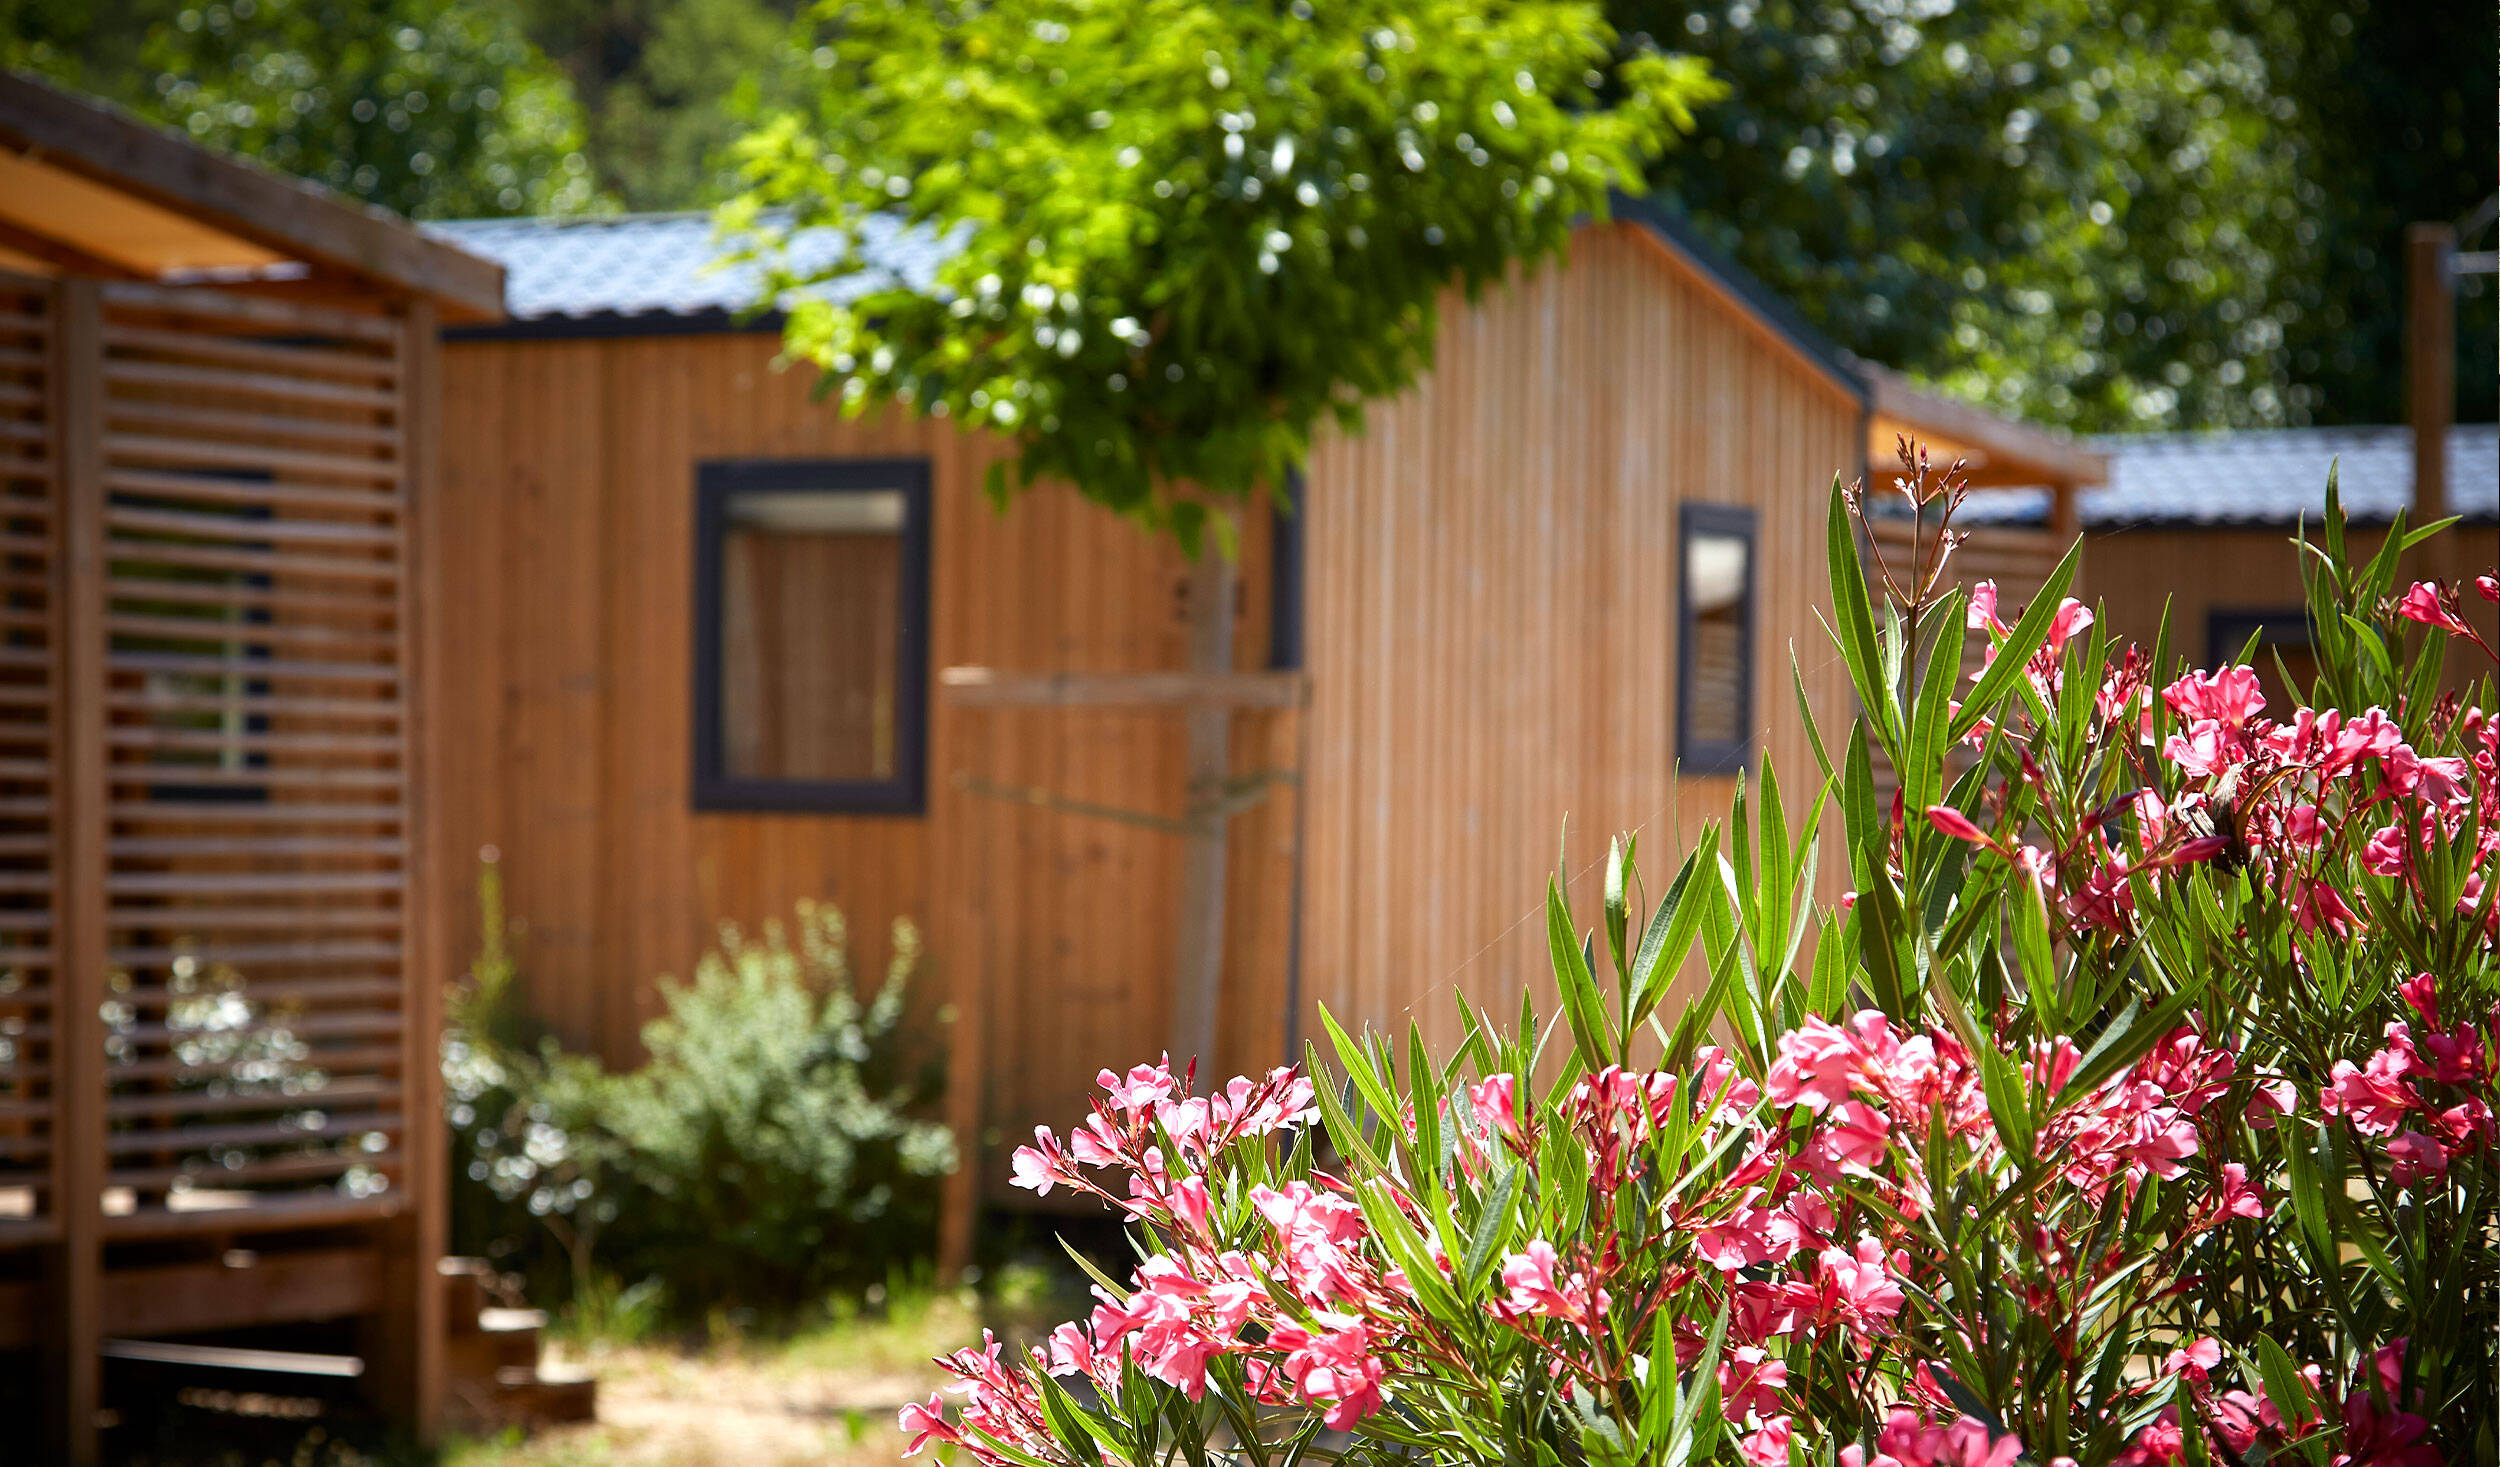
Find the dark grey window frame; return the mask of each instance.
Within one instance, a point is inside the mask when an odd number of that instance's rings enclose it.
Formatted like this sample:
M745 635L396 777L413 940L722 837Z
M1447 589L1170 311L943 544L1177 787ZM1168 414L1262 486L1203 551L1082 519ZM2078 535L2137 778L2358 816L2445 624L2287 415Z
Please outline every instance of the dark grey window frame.
M2314 647L2314 632L2306 606L2292 606L2276 608L2214 607L2207 610L2206 668L2221 668L2228 659L2235 658L2255 635L2260 648L2280 646Z
M698 464L694 544L692 806L698 812L915 815L925 813L929 702L931 464L925 457L715 460ZM729 501L739 495L899 492L906 499L897 625L895 764L893 775L882 779L818 780L732 776L726 772L721 722L721 559Z
M1759 514L1750 507L1708 503L1687 503L1680 506L1675 566L1677 637L1675 692L1675 730L1678 767L1686 774L1733 775L1749 771L1756 752L1752 738L1741 736L1731 743L1697 739L1692 723L1695 616L1688 573L1691 542L1698 536L1743 539L1746 551L1741 597L1738 685L1742 702L1741 725L1751 728L1755 693L1759 571Z

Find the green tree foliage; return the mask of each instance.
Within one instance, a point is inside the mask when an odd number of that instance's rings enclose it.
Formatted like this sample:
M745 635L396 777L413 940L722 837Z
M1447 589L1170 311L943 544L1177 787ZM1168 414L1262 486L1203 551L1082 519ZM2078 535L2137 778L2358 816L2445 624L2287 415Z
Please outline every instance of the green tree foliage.
M227 0L213 4L113 4L84 0L17 0L0 43L0 62L40 70L224 149L406 214L439 217L573 212L597 201L570 86L527 39L515 10L490 0Z
M795 7L790 0L529 0L524 9L531 34L571 78L582 105L592 161L601 188L633 210L674 210L716 205L737 190L727 150L761 106L789 104L813 76L813 68L791 66L785 51Z
M792 41L792 59L815 74L805 105L771 116L739 149L748 188L725 214L731 227L755 232L778 292L863 275L857 251L815 269L781 246L798 230L893 215L956 242L932 283L869 280L852 300L801 290L787 326L792 351L831 370L851 411L889 402L1011 435L1021 453L993 491L1048 475L1195 546L1207 515L1178 485L1232 498L1278 484L1322 417L1358 422L1363 400L1399 390L1431 359L1436 297L1454 281L1471 291L1561 246L1575 220L1604 210L1609 187L1636 176L1715 90L1695 62L1644 51L1616 64L1612 34L1589 3L1478 6L1452 1L1273 6L1158 0L1111 6L1044 0L912 5L826 0Z
M1612 0L1618 25L1705 56L1734 92L1705 113L1695 143L1653 166L1653 184L1697 216L1722 245L1849 347L2006 409L2089 429L2399 420L2402 225L2410 219L2454 218L2490 189L2488 105L2494 10L2479 0L1965 0ZM2492 408L2492 296L2469 284L2462 356L2466 416L2487 418Z

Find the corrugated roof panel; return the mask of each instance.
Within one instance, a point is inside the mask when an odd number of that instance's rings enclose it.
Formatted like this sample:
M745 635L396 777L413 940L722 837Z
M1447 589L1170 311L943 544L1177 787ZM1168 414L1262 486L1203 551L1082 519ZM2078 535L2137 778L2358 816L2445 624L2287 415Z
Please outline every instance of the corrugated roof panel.
M2104 533L2139 526L2286 525L2323 516L2329 465L2337 467L2340 502L2354 520L2383 522L2411 506L2413 435L2408 427L2373 426L2240 431L2203 434L2106 435L2093 441L2109 458L2110 483L2078 493L2077 512L2085 528ZM2447 472L2450 512L2480 524L2500 520L2500 424L2464 424L2449 431ZM1959 518L1970 524L2045 522L2048 496L2044 490L1976 492Z
M708 213L508 219L441 222L426 226L429 233L505 266L507 314L516 323L664 317L707 318L745 312L759 303L762 276L752 263L722 263L734 243L718 233ZM853 297L892 279L925 287L946 250L929 230L907 230L889 221L869 221L866 254L880 273L848 279L828 289ZM833 230L799 231L788 248L801 266L829 261L839 241Z

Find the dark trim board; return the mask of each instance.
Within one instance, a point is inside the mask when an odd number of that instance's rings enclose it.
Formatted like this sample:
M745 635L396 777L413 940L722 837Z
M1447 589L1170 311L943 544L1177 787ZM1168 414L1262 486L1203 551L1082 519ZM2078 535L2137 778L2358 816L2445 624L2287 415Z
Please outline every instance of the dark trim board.
M1307 506L1307 481L1298 467L1287 474L1284 504L1271 504L1272 535L1271 548L1269 669L1279 671L1299 671L1304 665L1305 586L1305 529Z
M634 338L716 334L780 334L785 323L785 314L777 311L753 313L716 307L687 312L651 311L630 313L602 312L575 316L557 315L510 319L496 323L445 328L440 335L445 342L558 340Z
M703 462L697 466L692 667L692 806L698 812L919 815L925 812L929 705L931 463L927 458L748 459ZM897 656L895 774L876 780L799 780L740 778L724 774L719 690L722 593L720 559L728 501L734 494L896 491L905 497Z
M1675 570L1676 598L1676 662L1673 682L1676 759L1681 772L1699 775L1744 774L1752 767L1757 751L1752 734L1756 670L1759 574L1758 514L1749 506L1687 502L1680 507ZM1743 731L1732 742L1702 741L1693 734L1691 684L1695 622L1689 574L1689 544L1697 535L1742 538L1746 548L1740 603L1741 615L1737 679Z

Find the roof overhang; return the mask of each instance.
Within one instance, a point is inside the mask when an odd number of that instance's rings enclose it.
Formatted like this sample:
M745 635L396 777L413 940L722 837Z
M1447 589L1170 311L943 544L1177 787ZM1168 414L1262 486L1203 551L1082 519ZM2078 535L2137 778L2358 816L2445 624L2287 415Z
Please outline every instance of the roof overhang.
M1968 480L1975 487L2079 488L2108 481L2108 457L2064 435L1920 388L1892 369L1861 361L1856 365L1871 393L1868 456L1871 466L1892 463L1897 439L1904 436L1926 444L1936 458L1948 462L1957 457L1965 461Z
M503 268L422 233L400 218L209 149L22 73L0 71L0 268L36 275L79 274L176 284L313 282L355 286L386 296L427 298L451 321L494 321L503 315Z

